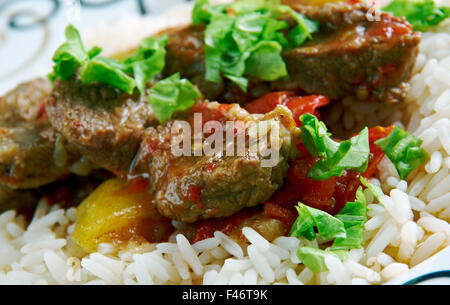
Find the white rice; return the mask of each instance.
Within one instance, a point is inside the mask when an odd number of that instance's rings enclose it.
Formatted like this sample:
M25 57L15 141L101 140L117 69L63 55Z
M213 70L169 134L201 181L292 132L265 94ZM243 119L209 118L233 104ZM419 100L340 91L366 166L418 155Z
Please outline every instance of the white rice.
M243 228L243 234L249 242L243 247L221 232L216 232L214 236L191 245L184 236L177 234L168 242L155 245L145 245L133 250L117 250L112 244L101 244L97 253L85 254L71 238L76 217L76 209L60 209L57 205L50 208L45 199L40 201L30 224L26 226L24 217L11 210L0 215L0 284L84 284L89 285L112 284L293 284L352 284L357 285L378 284L394 279L446 247L450 244L450 110L450 35L447 28L446 32L424 33L420 48L420 52L405 106L400 104L391 106L368 104L346 100L328 115L327 120L340 126L335 135L346 134L345 130L360 129L368 124L373 125L396 123L423 140L423 145L431 160L410 175L406 181L401 181L391 162L386 158L379 164L380 176L370 181L381 186L385 193L380 204L366 189L365 194L370 209L365 227L366 243L364 249L350 250L348 259L343 262L331 255L325 257L325 262L329 270L315 275L302 265L295 252L301 246L317 246L317 241L309 242L290 237L279 237L271 243L251 228ZM118 22L115 26L103 25L88 35L89 45L100 44L107 54L120 53L137 44L142 37L152 34L168 26L188 24L190 5L177 8L162 16L150 19L128 18Z

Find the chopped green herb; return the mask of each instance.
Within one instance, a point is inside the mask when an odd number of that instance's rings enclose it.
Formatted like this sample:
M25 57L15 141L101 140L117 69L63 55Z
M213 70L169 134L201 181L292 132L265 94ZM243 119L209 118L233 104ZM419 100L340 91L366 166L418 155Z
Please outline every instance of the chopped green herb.
M316 238L316 232L313 228L317 228L318 235L325 241L335 239L332 248L334 250L344 250L356 248L360 248L364 241L363 237L364 225L367 220L367 211L366 202L361 186L356 192L356 201L347 203L340 213L334 216L320 210L312 208L300 203L296 208L299 215L290 230L289 236L302 237L311 241Z
M79 72L81 80L84 84L89 85L95 83L101 83L108 84L125 92L131 94L136 86L136 82L133 78L129 76L120 69L120 63L110 59L99 57L86 61L82 66Z
M167 37L163 36L158 38L149 37L142 40L135 54L123 62L105 57L98 57L102 50L97 46L87 52L78 31L74 26L70 25L65 30L66 41L56 51L53 57L54 65L53 72L48 76L52 80L58 78L62 80L66 80L73 76L79 68L80 77L81 81L85 84L101 83L110 85L123 91L129 94L131 94L137 86L139 90L142 94L145 89L147 81L152 80L157 74L161 72L165 64L165 47L167 43Z
M297 250L297 255L303 264L315 274L326 271L329 271L325 263L325 256L329 255L333 255L340 259L341 261L345 261L348 257L348 252L344 251L322 250L317 248L309 247L302 247Z
M135 54L128 58L124 62L127 66L127 72L133 74L138 88L140 92L144 92L146 87L147 82L154 79L156 75L160 73L165 67L166 46L168 42L168 36L162 36L160 37L149 37L142 39Z
M158 120L162 123L170 119L173 113L177 111L184 111L190 108L200 96L200 95L196 88L186 79L180 79L180 74L177 73L156 83L149 91L148 100Z
M367 220L367 206L365 197L363 193L362 187L359 187L356 193L356 200L353 202L348 202L346 205L336 217L338 219L343 223L345 228L346 234L346 238L337 237L334 242L331 249L336 250L344 250L360 248L364 241L364 226Z
M308 177L318 180L324 180L334 176L341 176L344 170L353 170L362 173L367 169L370 151L367 127L362 130L359 135L353 137L347 141L339 142L334 141L330 136L324 123L318 120L314 115L309 114L305 114L300 117L302 124L302 138L304 144L312 156L319 159L308 174Z
M311 34L319 29L317 24L294 11L289 6L281 5L279 1L250 0L237 2L226 5L212 5L206 0L198 0L193 11L193 23L203 23L207 24L205 32L206 79L213 82L220 83L223 77L227 78L239 86L242 91L246 92L248 85L247 75L266 81L272 81L287 76L287 69L281 54L282 50L290 45L296 46L302 44L306 39L311 38ZM293 42L290 43L281 30L288 28L288 23L277 18L290 13L298 23L289 36Z
M256 45L251 55L248 59L246 63L246 74L255 77L268 81L272 81L287 75L287 70L284 61L280 55L282 48L280 44L272 41L263 41Z
M436 7L436 6L433 0L394 0L382 9L388 11L399 17L404 16L412 26L414 30L421 31L425 31L435 26L450 16L450 8L446 7Z
M311 34L318 31L318 23L308 19L303 15L296 12L291 8L289 6L289 11L296 21L297 21L298 25L291 30L289 34L291 41L294 46L299 46L303 44L306 40L312 38Z
M192 16L192 20L193 24L204 23L206 24L209 23L214 15L224 14L226 13L226 9L228 5L224 4L218 5L213 5L209 3L209 0L197 0L193 9Z
M98 47L99 46L95 46L88 52L88 56L90 60L91 59L97 56L102 52L102 48Z
M361 176L360 179L361 183L370 190L375 197L376 197L379 202L381 202L381 197L385 195L384 194L382 190L379 186L369 183L365 178Z
M289 236L304 238L311 241L318 235L325 241L334 239L332 246L326 250L310 247L300 247L297 253L299 258L312 272L317 273L328 270L324 262L325 255L331 254L336 255L343 261L348 254L347 250L361 248L364 242L364 227L367 220L367 210L366 199L363 192L362 187L359 187L356 194L356 200L353 202L348 202L342 210L335 217L327 213L307 206L299 203L297 210L299 215L292 227L290 231Z
M70 78L75 73L77 68L81 65L85 63L90 57L83 44L79 33L77 29L70 24L65 30L66 41L56 50L52 59L55 63L53 69L52 78L58 78L62 80L66 80ZM96 47L95 50L99 50Z
M401 179L406 179L410 172L417 168L427 160L428 154L420 147L422 140L410 134L401 128L396 126L392 132L386 137L376 141L375 144L383 150L383 151L393 163Z
M318 231L318 235L325 240L329 240L340 237L345 238L346 234L344 223L340 220L323 211L309 207L301 203L300 202L296 208L299 215L297 219L294 223L290 231L289 236L302 237L312 241L316 236L314 229L315 226Z

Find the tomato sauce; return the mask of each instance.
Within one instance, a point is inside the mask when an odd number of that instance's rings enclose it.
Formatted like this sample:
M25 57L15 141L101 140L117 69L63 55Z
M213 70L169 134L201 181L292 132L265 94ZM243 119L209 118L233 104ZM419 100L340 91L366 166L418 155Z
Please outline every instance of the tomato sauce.
M231 108L234 104L220 104L217 109L212 109L208 108L208 103L201 103L203 104L194 105L192 109L192 113L201 113L202 115L202 126L206 124L207 122L212 121L217 121L223 123L225 122L227 117L227 113ZM190 122L193 127L193 120L194 116L192 115L190 118Z
M127 185L125 193L132 193L130 194L140 193L147 190L150 186L150 182L148 179L144 178L137 178L127 181Z
M298 215L295 206L300 202L334 215L338 214L347 203L355 200L357 190L360 186L360 175L370 179L376 172L377 166L385 154L374 142L387 136L393 129L393 125L385 128L377 126L369 129L370 160L367 170L363 174L353 171L344 171L342 177L334 177L324 180L315 180L306 176L317 161L317 159L311 156L306 147L302 144L297 145L300 157L290 162L290 167L284 184L263 206L262 210L257 208L244 209L230 217L204 220L199 222L195 225L195 233L194 242L213 236L214 231L220 231L228 235L237 228L241 222L258 213L263 213L264 216L281 221L287 228L291 227ZM244 107L251 113L266 113L271 111L278 105L284 105L291 110L298 126L302 125L298 117L307 112L320 118L319 108L330 103L329 99L319 95L305 96L301 97L290 91L280 91L271 93L251 102ZM218 120L223 118L223 110L213 111L206 109L200 105L200 109L205 116L204 121L213 119ZM390 73L396 69L395 65L388 65L382 68L382 73Z
M296 210L290 207L285 207L279 204L271 202L266 202L263 209L264 215L270 218L275 219L280 221L284 224L286 228L291 228L291 227L295 221L298 216Z
M391 16L386 18L384 21L374 22L372 23L370 28L368 29L367 33L371 38L376 36L390 38L395 35L396 36L400 36L414 32L411 25L403 22L397 17Z
M243 221L253 216L261 210L257 208L248 208L250 209L245 209L238 212L229 217L214 219L208 219L199 221L195 225L195 235L193 238L192 243L199 241L204 239L213 237L215 231L220 231L228 235L234 231Z
M183 194L182 194L185 198L186 199L196 204L199 210L203 210L204 206L201 195L201 188L197 186L193 185L190 185L186 188L182 188Z

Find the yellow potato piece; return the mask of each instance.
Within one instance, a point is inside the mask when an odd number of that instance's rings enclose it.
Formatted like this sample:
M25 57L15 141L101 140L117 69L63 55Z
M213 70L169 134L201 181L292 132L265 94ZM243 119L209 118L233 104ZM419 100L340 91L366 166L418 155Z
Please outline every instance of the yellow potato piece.
M77 218L73 235L74 241L88 253L96 252L99 244L104 243L110 243L120 247L125 246L130 242L136 243L165 241L173 230L169 219L161 216L157 211L147 187L147 181L142 179L133 181L126 183L118 179L110 179L101 184L90 196L85 199L77 209Z

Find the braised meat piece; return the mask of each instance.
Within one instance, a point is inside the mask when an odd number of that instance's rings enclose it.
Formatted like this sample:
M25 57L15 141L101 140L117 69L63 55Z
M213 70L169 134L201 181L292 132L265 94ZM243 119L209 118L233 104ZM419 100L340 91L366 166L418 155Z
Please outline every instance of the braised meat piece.
M418 53L418 45L420 41L420 34L412 31L410 25L403 19L394 17L388 13L381 13L375 21L368 21L369 7L362 5L351 5L340 3L311 6L294 5L293 9L320 23L320 30L312 39L300 47L284 50L282 54L287 66L289 77L272 82L263 82L256 79L249 79L248 93L244 93L231 81L224 79L222 84L213 83L205 80L205 58L203 37L205 26L200 24L180 29L172 29L165 32L171 37L167 48L167 62L165 72L167 76L179 72L198 86L208 99L224 102L238 102L242 104L272 91L281 90L300 90L310 94L322 94L331 99L339 99L353 95L359 99L386 102L394 102L402 99ZM294 20L286 19L291 26L295 25Z
M171 144L175 136L171 128L178 121L174 119L159 126L145 96L121 95L105 87L85 86L75 79L63 82L57 81L47 105L47 111L53 126L89 160L123 178L142 176L150 179L158 209L165 216L175 219L190 222L203 218L228 216L246 206L253 206L267 200L274 191L281 187L287 168L287 160L291 144L291 129L295 128L295 123L289 110L281 106L267 115L252 115L237 105L221 105L217 103L209 103L199 104L183 115L190 117L184 120L193 126L194 113L203 112L203 123L213 120L223 122L240 120L248 123L272 120L278 127L279 138L274 149L279 158L273 165L266 167L261 166L264 157L258 154L250 155L247 149L242 156L227 156L221 151L212 156L175 156L171 150ZM202 139L207 139L204 133Z
M215 143L219 149L213 153L208 154L202 153L198 156L175 155L173 149L173 140L179 135L174 133L176 121L171 121L157 127L147 129L142 142L141 149L137 156L134 170L135 174L148 174L154 188L156 203L161 214L172 219L188 222L194 222L199 219L229 216L245 207L253 206L265 202L275 191L281 187L288 168L288 158L291 152L292 144L292 133L295 128L295 123L289 110L282 106L265 115L251 115L236 104L228 105L221 105L217 103L204 103L194 107L193 113L203 113L203 120L205 124L212 119L222 123L223 142ZM251 123L260 124L273 122L275 127L267 131L266 138L268 143L266 147L273 150L272 155L263 153L261 149L265 144L259 141L260 149L252 152L250 141L245 129L236 128L234 132L233 141L226 141L226 122L238 122L249 127ZM238 153L239 149L237 137L241 133L245 142L242 150ZM192 140L187 145L192 145L192 154L194 154L195 144L192 133ZM234 153L227 153L226 148L230 145L234 147ZM207 133L201 140L204 144L208 137Z
M136 158L134 174L148 174L156 193L155 200L161 214L172 219L188 222L194 222L199 219L229 216L245 207L255 206L266 201L275 191L281 187L288 168L288 159L291 152L293 137L292 133L295 128L295 123L289 110L281 105L267 115L251 115L236 104L232 105L221 105L217 103L204 103L194 107L193 113L203 113L203 122L206 124L213 118L222 124L223 137L221 142L215 144L218 148L215 152L207 155L203 152L200 156L175 155L173 149L173 139L179 135L174 133L176 121L171 121L157 127L147 129L142 142L141 149ZM275 124L266 132L267 146L260 140L258 151L252 151L249 137L245 130L235 126L233 141L226 140L226 122L239 122L244 126L269 123ZM237 137L240 132L244 137L243 150L239 153L239 149ZM273 150L271 155L263 153L262 146ZM196 145L193 139L187 145L192 145L192 155ZM228 146L233 146L234 152L228 154L226 150ZM208 136L204 135L201 143L205 143Z
M50 85L46 79L37 79L20 85L0 99L0 183L12 188L35 188L52 182L62 176L70 173L70 166L79 160L80 155L74 152L61 136L54 130L47 119L45 102L50 92Z
M158 123L145 96L130 96L107 86L83 85L80 80L74 78L67 81L55 81L53 90L47 104L47 112L52 125L89 160L101 167L105 168L118 175L128 172L131 163L138 149L145 128Z

